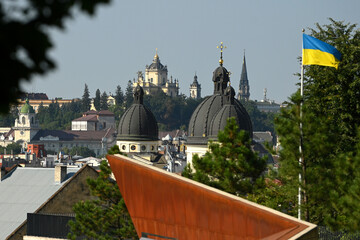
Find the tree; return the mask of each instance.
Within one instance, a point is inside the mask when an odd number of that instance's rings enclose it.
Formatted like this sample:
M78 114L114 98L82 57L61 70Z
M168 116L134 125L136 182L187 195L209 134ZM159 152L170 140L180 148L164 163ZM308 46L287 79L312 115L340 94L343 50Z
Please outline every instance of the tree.
M124 100L124 95L120 85L118 85L116 89L115 96L116 105L122 106L121 105L123 104Z
M96 199L77 203L73 208L75 214L75 220L69 223L71 232L68 236L69 239L77 239L77 237L85 237L88 239L138 239L136 232L125 204L115 181L110 178L111 170L106 161L101 161L99 177L96 179L88 179L87 182L90 188L91 193Z
M337 161L335 152L337 141L336 127L324 116L318 116L313 113L306 102L302 106L303 117L300 119L300 108L301 98L299 93L295 93L291 98L287 108L282 110L280 116L276 118L275 122L277 131L281 145L280 156L280 166L278 179L286 186L278 190L286 190L293 200L289 204L295 209L290 212L296 213L299 206L297 200L296 202L299 184L300 184L302 190L302 202L301 209L305 220L320 224L325 224L326 220L326 215L336 213L335 209L331 206L330 201L329 190L335 187L333 179L334 162ZM302 152L303 164L299 164L300 155L299 146L302 142ZM300 122L302 122L302 141L300 131ZM302 177L302 181L299 183L299 173Z
M352 150L356 144L357 140L356 129L360 121L360 110L359 106L360 102L360 42L360 30L356 29L357 25L334 20L330 18L330 24L322 26L316 24L317 29L310 29L311 35L336 47L342 53L342 59L338 69L319 66L306 66L305 77L304 81L305 86L304 99L315 114L331 118L333 124L339 126L338 150L343 151Z
M274 134L275 133L274 126L274 119L276 115L275 113L267 112L269 113L262 112L258 109L255 102L251 100L247 101L243 100L240 100L241 103L245 108L249 115L253 125L253 130L256 131L269 131Z
M131 80L129 80L126 88L125 95L125 107L126 109L130 107L133 102L133 89Z
M50 104L48 108L41 105L39 107L38 112L36 116L39 121L41 128L45 129L54 130L60 130L67 129L67 130L71 129L71 121L81 116L81 101L73 101L70 103L63 104L60 108L58 103L56 102Z
M106 92L104 91L102 95L101 96L101 97L100 106L101 104L100 109L103 110L108 110L108 104L107 99L108 101L108 96Z
M20 154L22 149L22 148L21 144L17 143L13 143L9 144L6 148L7 152L7 154Z
M8 127L13 126L15 121L18 117L19 116L18 109L15 107L13 107L8 114L1 114L0 112L0 127Z
M224 131L220 131L218 135L218 142L209 142L209 151L202 157L195 155L193 158L193 169L189 164L183 173L184 176L227 192L244 197L253 192L254 188L262 179L261 175L265 170L266 166L266 162L265 158L260 158L251 148L251 141L249 135L246 131L239 131L239 127L236 122L235 118L229 118L225 127Z
M101 108L101 102L100 104L101 100L101 94L99 89L97 89L96 92L94 100L94 106L97 111L99 111Z
M53 45L53 41L50 37L49 33L51 29L65 29L65 21L72 18L76 13L81 12L85 13L89 15L94 15L96 7L102 3L109 3L111 0L101 0L89 1L85 0L69 1L64 2L59 0L51 1L39 1L28 0L24 1L0 2L0 35L4 37L0 37L0 63L1 67L0 74L3 80L4 79L2 87L7 90L0 95L0 113L8 113L10 108L10 104L16 104L21 92L20 85L21 81L31 81L32 77L36 75L43 75L56 68L55 62L48 54Z
M305 86L303 99L298 92L292 96L288 108L283 110L280 115L275 121L276 129L281 143L280 158L279 179L285 187L277 190L286 190L293 200L287 204L297 211L297 192L299 185L302 190L302 200L301 209L305 220L321 225L326 225L333 229L342 229L356 231L360 223L359 212L355 210L360 208L358 189L354 184L358 183L360 174L358 166L360 166L358 125L360 121L360 98L358 89L360 85L360 31L355 29L356 25L345 24L330 19L330 24L322 26L316 24L317 30L310 29L313 36L334 46L342 53L342 60L338 69L313 65L305 67ZM300 154L298 148L302 143L302 150L303 163L299 165ZM300 118L300 106L303 102L302 113L302 118ZM299 126L300 122L302 123L303 134L301 134ZM301 183L298 179L300 173L302 177Z
M82 98L82 111L85 112L89 110L90 108L91 101L90 96L89 90L87 84L85 84L84 91Z

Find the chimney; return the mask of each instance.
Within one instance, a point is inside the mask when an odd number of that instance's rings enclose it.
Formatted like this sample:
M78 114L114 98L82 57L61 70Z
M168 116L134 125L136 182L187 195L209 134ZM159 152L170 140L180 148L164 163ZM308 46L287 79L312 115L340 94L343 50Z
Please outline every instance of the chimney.
M1 183L2 179L5 175L5 168L4 167L0 167L1 168L0 175L0 181Z
M54 176L55 183L62 183L64 181L67 174L67 166L65 165L56 165L55 168L55 178Z

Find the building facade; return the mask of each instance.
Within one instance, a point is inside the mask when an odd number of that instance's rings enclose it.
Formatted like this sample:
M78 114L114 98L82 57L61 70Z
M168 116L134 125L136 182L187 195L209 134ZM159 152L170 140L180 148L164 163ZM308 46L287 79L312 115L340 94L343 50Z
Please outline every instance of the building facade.
M168 70L166 65L161 64L158 54L156 53L153 60L152 64L146 65L145 72L145 77L142 71L138 72L137 80L134 79L133 86L134 90L139 84L143 89L145 94L149 95L157 93L158 91L162 91L169 96L173 97L178 96L179 92L179 81L176 79L173 80L172 76L168 80Z

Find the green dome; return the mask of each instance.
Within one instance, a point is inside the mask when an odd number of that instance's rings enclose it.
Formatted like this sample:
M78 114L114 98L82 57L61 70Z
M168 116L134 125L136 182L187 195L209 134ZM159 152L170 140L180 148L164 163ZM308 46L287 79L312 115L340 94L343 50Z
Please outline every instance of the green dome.
M29 103L29 101L30 100L26 99L26 102L22 107L20 111L20 113L35 113L34 109L33 108Z

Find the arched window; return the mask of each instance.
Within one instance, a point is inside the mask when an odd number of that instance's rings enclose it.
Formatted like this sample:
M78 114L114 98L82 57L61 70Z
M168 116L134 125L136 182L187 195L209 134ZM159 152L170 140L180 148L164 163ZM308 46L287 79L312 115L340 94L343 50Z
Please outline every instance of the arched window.
M25 117L23 115L22 120L22 124L25 125Z

